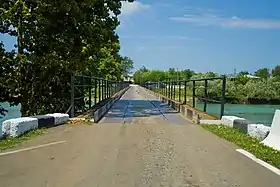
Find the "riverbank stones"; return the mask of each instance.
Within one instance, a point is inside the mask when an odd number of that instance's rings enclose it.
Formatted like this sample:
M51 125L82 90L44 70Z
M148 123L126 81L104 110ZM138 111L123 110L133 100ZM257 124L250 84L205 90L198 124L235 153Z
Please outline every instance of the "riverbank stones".
M221 122L223 126L224 125L230 127L232 127L233 129L235 123L235 126L239 126L237 124L241 123L244 124L246 123L246 119L234 116L222 116Z
M261 141L265 139L268 135L271 129L271 128L262 124L249 124L248 127L248 132L247 132L249 136L253 137Z
M250 122L245 119L235 119L233 122L233 128L235 128L239 130L244 133L247 133L248 131L248 125Z

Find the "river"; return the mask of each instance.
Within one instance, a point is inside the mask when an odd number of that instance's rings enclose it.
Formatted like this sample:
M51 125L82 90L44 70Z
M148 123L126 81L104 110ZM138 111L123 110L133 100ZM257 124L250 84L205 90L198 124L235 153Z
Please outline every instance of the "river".
M276 109L280 109L280 105L255 105L235 104L225 104L225 110L224 114L227 115L231 115L241 117L246 119L253 123L258 123L263 124L269 126L271 126L272 120ZM218 116L220 115L220 104L207 104L207 113L209 113ZM197 102L196 107L198 109L203 110L203 104L198 104Z
M8 111L4 117L2 118L0 118L0 130L2 130L2 122L8 119L14 118L21 117L21 113L20 111L21 107L20 103L19 105L10 107L9 103L7 102L3 102L5 103L1 103L1 107L4 107L7 111L8 109Z

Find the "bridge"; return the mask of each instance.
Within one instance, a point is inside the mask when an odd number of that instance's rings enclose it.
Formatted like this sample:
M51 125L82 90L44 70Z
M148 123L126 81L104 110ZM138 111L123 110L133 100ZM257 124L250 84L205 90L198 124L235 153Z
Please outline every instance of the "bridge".
M69 124L51 128L48 133L26 142L19 148L11 151L4 155L0 155L0 186L10 187L14 186L29 187L33 186L60 187L111 187L157 187L161 186L168 187L181 187L185 186L194 187L210 186L217 187L242 186L247 187L262 187L266 186L275 187L280 185L280 177L267 169L235 151L237 147L233 144L221 139L190 121L158 99L144 88L136 85L132 85L98 123L87 125L82 122L75 124Z

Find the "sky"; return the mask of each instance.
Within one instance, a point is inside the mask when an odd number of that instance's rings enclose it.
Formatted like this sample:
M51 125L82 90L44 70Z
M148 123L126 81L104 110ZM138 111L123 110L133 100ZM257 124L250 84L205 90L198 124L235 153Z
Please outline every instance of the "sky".
M214 71L223 74L233 73L236 67L237 72L242 71L248 71L252 73L261 68L266 67L271 69L280 63L280 0L156 0L138 0L133 3L123 2L122 13L120 17L121 24L117 30L120 37L121 45L121 54L128 56L135 61L135 70L143 66L152 69L156 69L165 70L169 68L182 69L191 69L195 71L202 72Z
M130 57L134 62L135 70L144 66L150 69L168 70L168 68L183 69L191 69L197 72L205 72L212 71L223 74L233 73L236 67L237 72L242 71L248 71L252 73L260 68L266 67L271 69L280 63L280 0L155 0L137 0L132 3L124 2L122 8L122 13L119 17L121 23L117 30L121 44L121 54ZM0 35L0 39L4 42L6 50L11 50L15 42L15 39L7 36Z

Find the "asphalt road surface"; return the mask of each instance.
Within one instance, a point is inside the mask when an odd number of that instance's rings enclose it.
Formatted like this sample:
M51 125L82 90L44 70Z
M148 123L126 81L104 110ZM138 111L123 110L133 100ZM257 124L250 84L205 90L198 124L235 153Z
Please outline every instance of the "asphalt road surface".
M280 177L236 151L236 146L202 129L199 125L195 125L185 120L182 116L158 101L144 89L133 85L98 124L88 125L83 124L65 125L51 129L47 134L35 138L23 144L18 150L40 145L47 145L29 150L24 150L11 154L0 156L0 186L7 187L110 187L231 187L237 186L248 187L280 187ZM55 143L50 145L47 143Z

